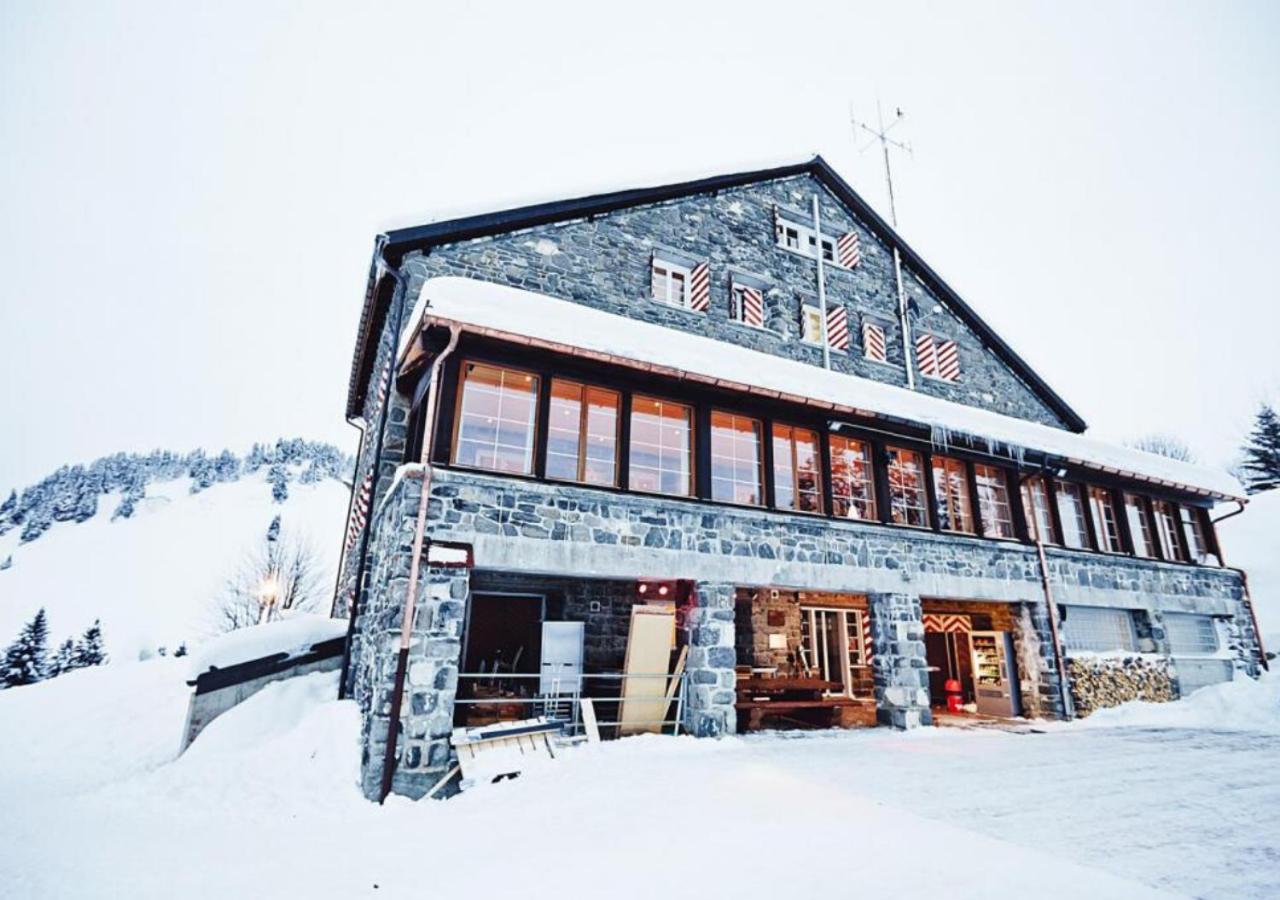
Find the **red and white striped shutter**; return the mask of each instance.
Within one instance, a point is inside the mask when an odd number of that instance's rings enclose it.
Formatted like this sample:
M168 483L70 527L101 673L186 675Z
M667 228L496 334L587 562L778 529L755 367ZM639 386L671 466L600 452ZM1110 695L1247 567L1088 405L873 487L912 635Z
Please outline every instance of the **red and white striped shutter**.
M829 308L827 312L827 333L829 345L832 349L844 351L850 347L850 337L847 311L845 307L837 305Z
M755 288L743 286L740 293L741 301L740 317L743 323L757 327L764 327L763 292Z
M932 335L923 334L916 337L915 342L917 370L921 375L932 376L938 376L938 365L935 341Z
M960 365L956 341L948 340L940 343L937 348L937 364L939 377L948 381L957 381L960 373Z
M689 308L695 311L704 312L710 307L710 300L709 263L703 262L693 268L690 278L690 289Z
M872 666L872 662L874 655L874 647L871 630L871 625L869 616L869 612L860 612L859 616L861 625L863 644L863 664L867 666Z
M861 258L859 234L852 231L844 234L837 240L837 257L840 265L846 268L852 269L860 263Z
M363 481L357 493L353 504L346 545L349 551L366 525L372 486L372 472L370 472Z
M884 329L880 326L871 322L864 322L862 328L864 355L869 359L881 362L887 362L887 350Z

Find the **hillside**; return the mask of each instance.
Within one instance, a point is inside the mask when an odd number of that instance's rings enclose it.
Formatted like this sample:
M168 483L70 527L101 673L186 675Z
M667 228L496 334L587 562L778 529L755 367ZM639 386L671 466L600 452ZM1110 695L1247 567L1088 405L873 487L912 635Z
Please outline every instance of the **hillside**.
M171 650L184 642L193 648L216 631L216 597L250 554L263 545L275 517L280 516L280 534L307 547L314 555L317 580L326 596L334 581L350 488L335 476L344 458L317 468L308 454L275 463L253 459L253 452L211 479L185 465L172 467L135 488L128 517L118 513L128 491L105 491L84 517L52 518L24 543L31 530L19 523L0 534L0 645L7 644L41 606L48 611L51 647L81 632L96 619L101 619L107 652L117 661L133 660L163 647Z
M1244 513L1220 522L1219 533L1228 565L1246 570L1264 640L1268 652L1280 652L1280 488L1254 496L1248 504Z

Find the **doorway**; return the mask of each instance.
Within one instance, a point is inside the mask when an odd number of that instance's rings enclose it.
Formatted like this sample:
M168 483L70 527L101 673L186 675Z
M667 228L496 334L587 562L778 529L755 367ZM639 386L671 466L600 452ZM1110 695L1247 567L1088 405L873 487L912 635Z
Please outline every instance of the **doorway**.
M1013 638L1016 628L1012 610L1007 604L940 601L925 601L923 619L931 701L937 715L973 715L1011 718L1022 714Z
M469 599L463 640L462 671L458 686L458 702L455 707L457 724L478 725L496 721L525 718L530 714L531 706L526 702L537 694L541 659L542 624L545 614L545 597L539 594L476 592Z

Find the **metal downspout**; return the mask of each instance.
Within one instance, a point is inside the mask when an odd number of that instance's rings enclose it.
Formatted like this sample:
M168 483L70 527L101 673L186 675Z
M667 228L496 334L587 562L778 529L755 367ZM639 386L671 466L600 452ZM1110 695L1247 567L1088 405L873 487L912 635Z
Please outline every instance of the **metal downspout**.
M396 766L396 752L403 697L416 603L422 553L425 539L425 528L432 471L429 461L436 430L439 373L444 362L456 348L460 333L460 326L451 325L449 343L434 360L431 368L424 427L426 431L419 460L421 466L422 480L411 553L409 579L402 616L399 646L385 746L379 803L383 803L390 792Z

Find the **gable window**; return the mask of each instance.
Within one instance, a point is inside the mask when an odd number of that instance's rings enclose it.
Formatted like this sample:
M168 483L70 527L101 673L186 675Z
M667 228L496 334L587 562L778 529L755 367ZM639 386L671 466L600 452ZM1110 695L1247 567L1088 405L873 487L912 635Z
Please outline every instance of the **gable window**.
M839 518L873 520L877 519L871 452L867 443L832 433L829 437L833 514Z
M1162 554L1166 560L1187 561L1187 556L1179 532L1177 514L1175 506L1169 501L1153 501L1153 508L1155 515L1156 532Z
M932 458L937 520L943 530L973 534L974 530L967 466L962 460L936 455Z
M1014 533L1006 470L998 467L984 464L975 464L974 471L982 530L984 537L1007 539L1014 538Z
M637 395L632 400L630 426L628 486L635 490L681 496L693 496L692 437L692 407L683 404Z
M923 459L919 452L891 447L887 448L891 522L918 527L929 527Z
M717 410L711 413L711 495L714 500L757 506L763 502L762 477L762 423L756 419Z
M928 334L918 334L915 339L917 371L923 376L951 382L957 381L960 374L960 367L957 343L953 340L947 340Z
M1133 543L1135 554L1144 557L1154 557L1156 552L1153 532L1144 499L1139 496L1126 493L1124 497L1125 511Z
M825 330L821 309L817 306L803 303L801 311L801 338L803 342L820 345L824 342Z
M1180 509L1192 561L1204 565L1220 565L1221 563L1217 556L1210 551L1207 532L1204 522L1203 511L1198 508L1182 505Z
M1070 548L1084 549L1089 546L1084 506L1080 486L1075 484L1064 482L1057 482L1055 486L1056 500L1063 531L1063 545Z
M835 239L827 235L817 236L812 228L786 219L776 218L776 239L779 246L815 259L819 245L824 262L837 263L837 244Z
M536 375L515 369L468 362L463 365L459 393L459 414L452 462L458 465L507 473L526 475L532 474L539 379Z
M1049 544L1056 543L1052 514L1049 504L1048 493L1045 481L1042 476L1034 476L1023 480L1021 487L1021 492L1026 519L1031 538Z
M731 283L730 298L731 305L730 315L733 320L756 328L763 328L765 324L764 317L763 289L735 281Z
M655 256L652 262L652 298L659 302L683 308L690 308L690 291L691 269Z
M887 362L887 346L885 329L882 325L868 320L864 320L862 326L863 349L864 357L877 362Z
M819 513L823 512L820 451L816 432L786 425L774 424L772 430L773 473L775 506L780 509L788 509L802 512Z
M1070 605L1066 607L1063 622L1063 645L1068 650L1095 652L1122 651L1135 651L1137 647L1137 636L1130 610Z
M547 478L597 485L617 486L617 458L620 396L617 392L554 377L551 382L546 467Z
M1089 502L1093 520L1094 534L1097 548L1103 552L1116 553L1123 552L1113 492L1108 489L1092 485L1088 489Z

